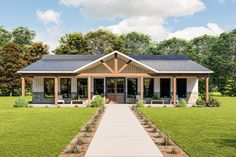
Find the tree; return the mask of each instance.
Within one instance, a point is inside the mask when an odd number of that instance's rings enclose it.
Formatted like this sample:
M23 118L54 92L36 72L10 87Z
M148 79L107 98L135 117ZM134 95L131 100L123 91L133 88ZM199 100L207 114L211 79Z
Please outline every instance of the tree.
M120 37L122 40L122 44L121 44L123 52L129 54L143 54L150 53L148 52L151 46L152 41L150 36L148 35L143 34L136 32L132 32L124 35L121 35Z
M35 37L36 33L32 30L31 30L26 27L18 27L16 28L12 31L13 43L15 43L20 46L24 46L30 44Z
M4 45L4 44L10 41L12 36L11 33L12 32L10 32L2 26L0 26L0 50Z
M177 54L177 55L181 54L185 54L189 55L190 59L192 54L188 53L190 52L191 45L188 41L181 39L173 38L171 39L170 39L159 42L155 45L155 49L153 51L154 54Z
M208 59L211 55L212 51L212 48L217 40L217 37L206 35L202 35L204 36L197 37L193 39L190 41L191 47L191 51L193 55L193 57L192 59L206 66L208 66Z
M212 52L210 57L209 58L208 64L209 66L214 72L212 75L212 79L214 84L215 84L219 87L219 91L223 93L226 84L229 79L235 80L236 76L236 30L232 30L234 31L222 33L221 35L220 35L212 48Z
M120 46L121 42L119 37L118 39L118 36L108 31L104 30L98 30L96 31L90 32L85 35L85 38L87 42L92 54L106 54L115 50L120 50Z
M41 59L43 55L45 55L49 53L49 47L48 45L43 43L44 42L33 42L29 45L27 45L24 53L24 60L25 60L27 65L31 64L31 63L35 62L40 59Z
M0 62L0 71L0 90L6 94L11 95L15 94L19 94L20 84L21 86L20 80L20 76L16 72L20 69L25 66L24 58L22 53L20 53L20 50L17 45L11 42L7 43L6 43L2 50L0 52L1 59Z
M67 34L59 39L60 45L56 48L55 53L58 54L87 54L91 53L91 51L88 46L88 44L84 37L81 33L76 33Z

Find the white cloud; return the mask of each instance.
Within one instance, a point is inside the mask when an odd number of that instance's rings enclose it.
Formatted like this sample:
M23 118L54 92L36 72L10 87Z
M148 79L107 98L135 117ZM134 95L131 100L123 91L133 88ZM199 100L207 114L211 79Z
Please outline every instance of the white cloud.
M35 41L42 41L50 46L50 49L48 50L52 51L57 47L59 43L58 41L63 34L64 34L61 29L57 26L53 26L51 27L47 27L45 31L39 32L38 31L37 35L35 39Z
M177 31L173 33L170 33L168 36L168 38L177 37L177 38L181 38L189 40L195 37L196 37L207 34L208 35L215 35L213 36L221 34L224 30L221 27L214 23L208 23L206 27L205 26L195 27L189 27L182 30Z
M46 25L47 24L51 23L55 24L59 24L60 17L60 13L57 12L51 9L43 11L40 10L37 10L36 14L37 14L38 19Z
M177 37L187 39L191 39L198 36L206 34L213 35L217 35L224 31L222 28L216 24L212 23L208 23L207 26L191 27L186 28L175 32L171 32L165 25L166 18L171 17L175 18L193 15L206 9L206 7L202 1L203 0L59 0L60 4L70 7L75 7L79 9L82 16L91 18L102 19L112 19L121 18L122 20L118 23L113 25L107 26L100 26L99 28L107 29L115 33L119 34L126 33L134 31L145 33L150 35L153 39L158 41L161 40L176 36ZM224 0L218 0L223 2Z
M70 6L79 7L80 9L81 14L87 17L96 18L115 18L119 17L124 18L128 18L136 16L156 16L160 17L177 16L181 16L192 15L197 12L200 11L204 10L206 8L204 4L201 0L165 0L59 0L60 4L67 5L65 6Z

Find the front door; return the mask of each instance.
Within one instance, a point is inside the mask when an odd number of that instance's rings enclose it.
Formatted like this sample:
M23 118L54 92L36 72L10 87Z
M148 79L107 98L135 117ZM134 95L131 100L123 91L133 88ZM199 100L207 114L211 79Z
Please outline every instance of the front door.
M106 78L107 96L107 103L124 103L125 101L125 78Z

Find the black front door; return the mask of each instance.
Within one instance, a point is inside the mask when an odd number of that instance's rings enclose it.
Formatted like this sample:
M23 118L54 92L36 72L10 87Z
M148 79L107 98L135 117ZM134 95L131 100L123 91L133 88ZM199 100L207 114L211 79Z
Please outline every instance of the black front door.
M125 78L117 78L113 77L115 78L106 78L106 86L107 90L106 88L107 94L107 103L124 103L125 101Z
M163 79L161 77L160 82L160 97L163 98L170 98L170 79L165 79L167 78Z

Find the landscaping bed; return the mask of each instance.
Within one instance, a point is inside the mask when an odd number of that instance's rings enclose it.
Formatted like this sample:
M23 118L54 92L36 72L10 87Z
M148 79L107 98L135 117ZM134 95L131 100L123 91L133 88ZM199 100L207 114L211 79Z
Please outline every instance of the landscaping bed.
M152 139L163 155L165 157L188 157L188 155L176 144L169 138L169 136L164 133L151 122L146 116L135 107L133 106L131 109L133 110L137 118L146 131Z
M105 108L104 106L100 108L94 115L84 126L78 134L73 138L69 144L63 151L60 155L60 157L70 157L77 156L84 157L86 153L98 126L101 120L105 110Z

